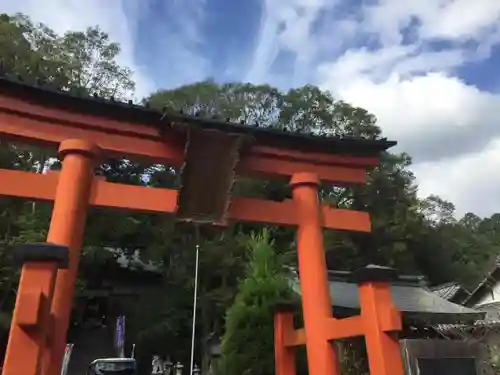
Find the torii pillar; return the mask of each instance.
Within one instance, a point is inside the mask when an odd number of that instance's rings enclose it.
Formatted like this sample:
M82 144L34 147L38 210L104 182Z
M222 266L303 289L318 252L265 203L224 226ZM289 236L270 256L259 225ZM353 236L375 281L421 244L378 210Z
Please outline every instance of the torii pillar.
M353 277L358 286L361 314L343 319L333 318L323 243L322 224L323 217L318 197L319 179L317 175L310 173L298 173L293 176L290 182L295 210L298 218L297 239L298 265L304 325L304 329L293 329L293 308L282 308L275 313L274 322L275 356L276 375L295 375L294 350L297 346L306 345L309 375L341 375L339 364L332 340L361 336L365 336L370 371L370 375L403 375L403 366L396 332L401 330L402 325L400 313L391 302L390 289L390 281L396 277L397 271L388 268L371 265L354 272Z
M78 267L79 253L86 217L86 213L94 175L94 167L98 151L97 147L89 142L81 140L68 140L61 143L59 150L62 164L57 186L51 220L46 244L26 246L21 247L23 266L10 331L2 374L7 375L38 375L42 373L54 375L60 372L70 314L75 281ZM63 262L63 266L67 269L58 269Z
M326 263L324 251L322 228L322 215L318 195L318 191L320 183L318 176L311 173L298 173L293 176L290 182L293 199L299 221L297 231L297 244L299 276L302 299L302 309L307 342L306 348L309 371L309 375L340 375L340 371L334 348L324 337L324 323L332 317L332 307L328 288Z

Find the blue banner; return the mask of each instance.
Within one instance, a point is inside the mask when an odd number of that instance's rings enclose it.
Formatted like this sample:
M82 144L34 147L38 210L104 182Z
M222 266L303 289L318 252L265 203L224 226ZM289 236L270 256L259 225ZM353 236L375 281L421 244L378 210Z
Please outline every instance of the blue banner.
M124 351L123 353L124 348L125 334L125 316L118 316L116 320L115 339L115 346L120 357L124 357Z

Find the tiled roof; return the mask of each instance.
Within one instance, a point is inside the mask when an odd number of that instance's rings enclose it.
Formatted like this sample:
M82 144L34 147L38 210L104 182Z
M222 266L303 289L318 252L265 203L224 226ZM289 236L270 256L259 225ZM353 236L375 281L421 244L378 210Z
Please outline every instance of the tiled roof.
M447 300L450 300L461 288L460 284L454 283L449 283L445 284L439 285L430 289L441 297Z
M424 322L430 324L452 324L462 322L469 322L483 319L485 313L450 302L443 298L426 287L423 277L415 276L399 276L398 279L391 283L390 289L392 300L396 308L402 312L404 318L409 321ZM329 286L333 309L338 311L349 316L359 310L358 284L350 281L351 272L329 271ZM297 280L294 286L300 294L300 287Z
M440 297L429 290L420 286L402 285L391 285L391 295L394 305L408 318L436 320L443 322L450 319L454 321L457 318L471 320L481 319L484 314L472 309L461 306L450 302ZM359 306L358 289L356 284L347 282L335 281L330 281L329 286L333 306L358 310Z

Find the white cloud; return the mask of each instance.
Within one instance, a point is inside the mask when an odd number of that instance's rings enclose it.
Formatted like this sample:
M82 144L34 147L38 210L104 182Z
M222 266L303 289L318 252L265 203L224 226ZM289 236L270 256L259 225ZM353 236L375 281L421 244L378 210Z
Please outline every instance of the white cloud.
M498 194L500 183L500 139L495 139L481 151L475 154L458 157L452 160L444 160L436 162L418 164L413 168L419 179L419 192L423 197L432 194L444 197L454 203L457 210L457 214L462 215L467 212L472 212L480 216L487 216L500 211L500 195Z
M421 39L433 39L438 38L459 41L474 39L482 39L491 34L493 30L498 28L498 22L500 18L500 2L488 0L423 0L407 2L403 2L396 0L380 0L374 4L363 8L363 29L379 34L384 42L401 43L401 29L406 27L413 21L417 21L419 25L419 35Z
M387 137L399 141L399 150L409 151L416 161L414 167L420 187L420 195L437 194L456 203L458 213L473 211L484 214L500 211L500 200L493 197L500 188L500 174L496 173L500 163L500 129L497 125L500 106L500 95L482 91L464 82L453 73L455 69L468 63L488 58L492 47L500 41L500 2L489 0L418 0L413 1L381 0L346 11L346 2L320 0L311 2L310 13L305 12L308 6L293 0L262 0L264 7L252 78L268 79L269 70L280 50L289 49L299 56L314 56L320 48L336 54L319 61L309 58L307 68L315 73L314 82L331 91L339 98L367 109L376 115ZM313 27L324 12L330 12L330 21L320 29L320 34L312 33ZM430 43L441 45L440 49L430 48Z
M205 12L206 0L163 0L164 6L169 8L169 15L164 17L151 13L150 19L156 18L155 26L151 28L150 33L155 36L156 41L155 45L157 50L153 57L160 62L153 65L160 71L154 75L167 77L166 81L169 88L206 79L209 75L210 63L199 51L199 47L203 45L205 20Z
M402 79L399 75L393 74L386 80L377 83L363 77L354 77L346 84L338 85L328 76L328 72L335 72L335 69L326 68L321 80L325 88L335 87L336 95L347 101L363 107L376 114L386 136L399 141L399 147L413 155L416 161L448 159L455 156L478 152L488 144L492 137L500 136L500 129L497 125L500 97L477 89L464 83L457 78L441 73L434 73Z
M251 67L244 80L256 82L265 82L270 80L270 70L280 51L292 52L296 57L294 77L287 77L287 81L293 85L301 82L302 76L317 52L318 44L310 41L314 37L313 26L314 22L322 12L335 6L337 0L261 0L263 7Z
M42 22L58 33L62 34L67 31L84 30L90 26L99 25L103 31L109 34L111 40L119 43L121 47L121 53L118 58L120 64L130 67L134 72L134 80L136 84L136 96L140 98L147 93L155 89L154 84L144 72L144 67L137 65L135 59L135 49L134 36L140 8L132 2L124 0L109 1L91 0L82 1L76 0L45 0L42 7L40 0L17 0L0 2L0 12L11 14L19 12L28 15L35 22ZM133 18L128 17L126 10L128 6L133 7L132 11L138 16Z
M500 200L495 197L500 187L500 177L495 179L500 161L500 129L497 125L500 106L500 95L485 92L465 83L453 74L453 69L471 61L488 57L491 46L499 41L500 3L495 1L445 0L421 0L409 3L396 0L384 0L363 9L363 19L359 26L360 30L375 34L381 43L380 48L369 51L365 49L348 50L332 61L325 62L319 66L317 80L322 86L336 93L338 97L367 109L376 115L387 136L400 142L399 149L408 151L416 160L414 167L422 195L437 194L455 203L459 214L472 211L485 215L500 211ZM412 23L416 25L412 31L416 36L412 43L403 43L403 30ZM428 41L447 42L450 46L437 52L424 48ZM464 47L464 42L476 42L479 48L471 50Z
M60 34L68 31L83 30L90 26L99 25L102 30L109 34L111 41L119 43L121 50L118 61L121 65L130 67L134 72L133 78L136 83L135 99L139 100L159 88L148 73L146 66L139 64L137 58L139 45L136 39L138 23L158 10L151 7L153 1L123 0L104 1L100 0L43 0L43 6L40 0L17 0L15 1L0 1L0 12L11 14L19 12L27 15L35 22L42 22ZM155 58L163 60L157 64L164 67L167 80L174 85L205 78L206 61L195 53L196 44L201 42L202 33L198 26L202 24L205 0L163 0L161 11L167 9L177 16L173 18L156 13L153 17L157 23L151 27L152 40L156 43Z
M500 96L481 91L462 82L458 79L441 73L432 73L424 76L402 79L396 75L381 83L361 79L339 89L338 95L348 101L365 108L376 114L386 136L399 142L398 149L409 152L415 159L414 169L420 186L420 195L436 194L455 203L459 214L469 211L485 214L500 211L500 198L496 199L500 185L500 175L494 169L500 167L500 129L498 125L500 102ZM330 86L327 79L324 86Z

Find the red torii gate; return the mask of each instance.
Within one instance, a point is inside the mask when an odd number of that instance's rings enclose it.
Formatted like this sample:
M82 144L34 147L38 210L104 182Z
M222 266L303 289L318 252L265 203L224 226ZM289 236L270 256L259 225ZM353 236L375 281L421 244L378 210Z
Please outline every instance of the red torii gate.
M367 169L378 165L380 153L396 143L383 140L367 140L352 138L326 138L275 131L179 114L162 113L142 107L94 98L81 98L4 78L0 78L0 135L2 139L58 148L62 164L61 171L42 174L0 169L0 195L55 202L46 244L20 246L18 255L23 265L2 375L59 375L64 346L88 205L126 210L174 214L177 219L225 225L231 220L297 226L297 242L304 329L294 331L289 312L277 312L275 319L276 375L293 375L292 347L306 344L310 375L340 375L334 351L329 340L365 334L371 375L402 375L402 366L397 338L389 333L400 329L401 319L391 303L387 280L368 272L360 281L361 316L338 320L333 318L328 288L321 228L370 232L369 215L365 212L337 209L318 204L318 190L320 181L342 186L365 183ZM127 157L181 168L182 188L174 190L110 183L93 174L102 157ZM290 178L293 199L280 202L229 196L235 175L271 178Z

